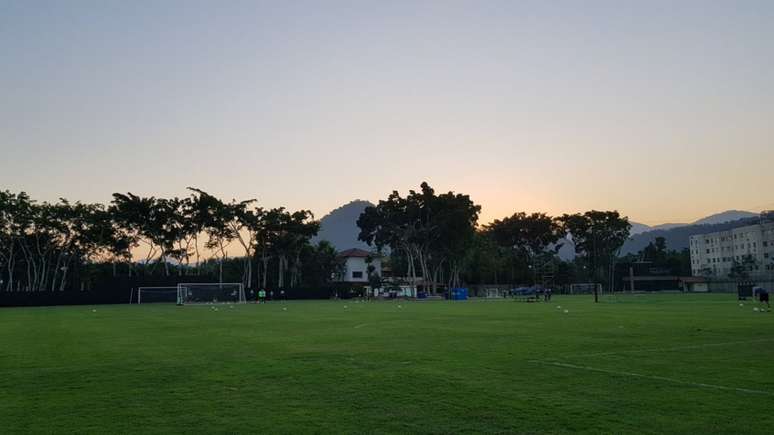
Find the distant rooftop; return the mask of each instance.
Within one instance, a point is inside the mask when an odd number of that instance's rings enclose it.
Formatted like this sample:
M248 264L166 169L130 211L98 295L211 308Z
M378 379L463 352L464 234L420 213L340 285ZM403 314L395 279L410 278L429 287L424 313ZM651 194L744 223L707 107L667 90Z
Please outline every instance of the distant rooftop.
M349 249L339 252L338 257L350 257L363 258L368 257L373 255L371 253L362 249L354 248L353 249Z

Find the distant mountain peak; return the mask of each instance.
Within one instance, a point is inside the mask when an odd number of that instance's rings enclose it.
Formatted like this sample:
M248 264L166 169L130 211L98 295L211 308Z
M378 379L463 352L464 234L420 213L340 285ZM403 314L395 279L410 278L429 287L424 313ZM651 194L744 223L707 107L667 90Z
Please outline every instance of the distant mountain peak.
M635 254L644 248L658 237L665 237L667 249L676 250L688 249L689 236L710 233L720 231L726 231L731 229L754 224L758 222L756 213L733 210L716 214L699 220L692 224L680 225L671 227L665 226L661 228L654 227L650 230L637 234L632 234L622 247L621 254Z
M728 210L711 215L698 220L693 223L694 225L713 224L725 223L727 222L736 221L740 219L756 217L760 214L747 211L739 210Z
M631 231L632 236L640 234L645 232L659 230L665 230L692 225L705 225L725 223L758 216L758 214L752 212L740 210L729 210L716 213L697 220L691 223L666 223L655 225L648 225L630 221L632 226Z
M371 249L368 245L357 239L360 231L357 225L357 220L366 207L375 205L367 200L356 199L333 210L320 219L321 228L318 234L313 240L314 243L324 240L328 241L339 251L356 248L367 250Z

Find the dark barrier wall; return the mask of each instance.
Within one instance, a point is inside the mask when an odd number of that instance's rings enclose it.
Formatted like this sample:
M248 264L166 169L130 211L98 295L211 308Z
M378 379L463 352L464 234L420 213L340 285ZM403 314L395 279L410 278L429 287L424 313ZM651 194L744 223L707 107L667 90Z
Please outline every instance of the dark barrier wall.
M191 282L213 282L212 280L198 276L177 276L165 277L143 276L125 277L113 277L101 280L99 288L82 291L76 290L56 291L28 292L24 291L12 292L0 291L0 306L29 306L62 305L117 304L128 303L132 289L142 286L166 286L175 287L178 283Z
M80 305L113 304L120 304L129 303L131 290L143 286L166 286L175 287L178 283L193 282L209 282L214 283L218 281L195 276L175 276L171 277L118 277L102 281L98 289L81 291L27 292L10 292L0 291L0 307L23 306ZM355 294L357 290L348 285L330 285L317 288L295 288L285 289L285 299L289 300L312 299L329 299L335 295L342 297L348 297ZM254 300L258 297L255 290L246 289L247 300ZM273 291L274 300L278 300L282 297L279 290L268 288L267 293Z

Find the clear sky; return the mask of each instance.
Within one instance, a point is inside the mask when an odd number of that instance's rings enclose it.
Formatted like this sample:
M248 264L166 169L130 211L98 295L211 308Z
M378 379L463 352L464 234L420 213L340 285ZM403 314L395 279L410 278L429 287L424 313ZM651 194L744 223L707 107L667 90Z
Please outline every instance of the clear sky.
M721 210L774 208L774 1L362 1L74 1L0 0L0 189L25 190L42 201L64 196L74 200L108 202L114 190L147 195L186 195L185 186L194 185L225 198L258 198L263 205L311 209L319 216L354 198L377 200L394 189L405 191L427 180L437 189L466 192L484 207L483 221L521 210L560 213L591 209L617 209L640 223L686 222Z

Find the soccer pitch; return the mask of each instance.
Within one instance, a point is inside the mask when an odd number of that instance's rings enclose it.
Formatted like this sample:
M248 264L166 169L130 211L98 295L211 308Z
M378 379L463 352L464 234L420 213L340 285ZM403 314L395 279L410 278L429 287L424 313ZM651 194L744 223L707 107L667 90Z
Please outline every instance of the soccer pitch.
M590 296L555 296L551 303L521 303L510 301L428 302L390 302L320 301L210 307L162 305L17 308L0 310L0 433L402 433L519 432L658 433L772 433L774 425L774 313L754 313L751 301L739 306L732 295L673 295L627 295L595 304Z

